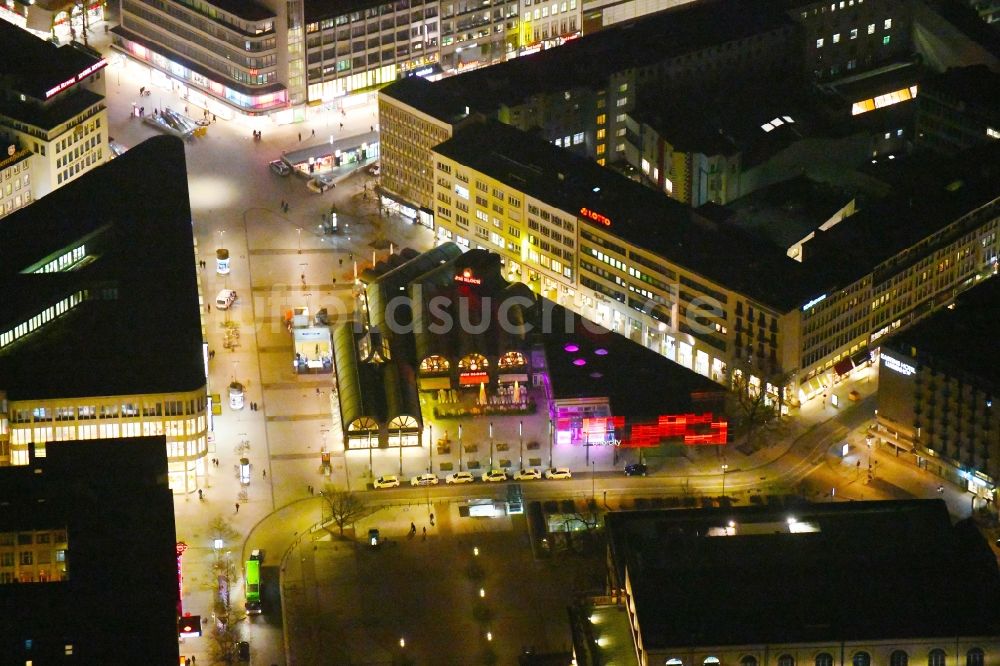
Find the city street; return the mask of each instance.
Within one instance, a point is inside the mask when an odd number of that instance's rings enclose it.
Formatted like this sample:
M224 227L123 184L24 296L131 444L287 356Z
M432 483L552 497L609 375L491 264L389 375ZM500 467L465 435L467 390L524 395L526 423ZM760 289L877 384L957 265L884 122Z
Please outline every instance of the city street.
M371 662L388 663L402 652L423 664L473 663L491 650L508 662L529 637L540 647L563 648L566 602L582 579L572 567L554 571L531 560L523 525L505 518L488 524L460 522L456 508L468 497L505 498L506 483L410 489L405 480L432 467L439 476L475 461L479 473L489 465L492 429L495 462L524 460L524 466L569 466L573 480L522 482L526 500L592 497L609 506L631 507L639 497L728 495L742 505L770 495L798 494L818 501L943 496L956 518L970 514L969 495L949 485L941 495L938 479L883 450L869 450L864 433L874 414L874 371L835 389L843 401L840 409L814 401L804 406L782 437L753 453L691 446L680 455L648 458L650 477L624 477L621 467L638 455L602 447L549 446L547 415L463 421L463 442L477 446L468 454L457 443L457 425L444 421L428 423L427 438L455 441L449 453L428 458L428 449L386 450L344 452L332 374L295 375L293 344L282 318L291 307L327 308L333 321L350 316L355 261L360 272L390 251L371 247L382 236L399 248L428 249L434 241L430 230L380 215L371 196L374 179L362 170L324 194L312 194L301 177L275 175L267 166L283 152L369 131L377 122L373 95L331 111L311 109L307 122L279 127L264 119L213 122L205 137L187 141L189 185L199 271L210 360L209 391L222 397L222 414L215 418L209 465L203 495L176 496L177 537L190 546L183 557L185 611L206 617L205 633L212 630L215 549L209 527L215 517L227 518L240 535L222 545L239 570L253 548L264 548L267 566L285 565L289 625L282 626L278 607L243 625L256 664L286 664L286 644L296 664L351 662L312 656L318 644L348 655L371 653ZM199 115L173 92L154 87L151 97L138 97L139 86L153 86L145 66L123 61L102 36L90 41L115 61L107 70L108 110L114 141L131 147L157 132L132 114L135 104ZM391 542L375 553L353 542L313 540L308 531L322 519L320 500L312 495L327 483L361 492L374 512L357 525L358 536L378 525ZM495 614L496 647L491 648L473 617L477 592L463 568L473 541L487 543L490 571L485 584ZM432 510L442 517L426 541L404 537L410 521L425 525ZM180 652L209 664L209 638L185 639ZM402 465L403 488L370 491L372 474L399 474ZM246 408L230 410L225 389L235 379L247 387ZM223 277L214 272L216 248L229 249L233 271ZM319 222L336 205L341 231L324 236ZM237 290L235 306L220 313L214 295L223 288ZM252 481L244 487L238 480L238 460L250 459ZM324 476L319 460L323 449L332 453L330 476ZM864 399L854 404L845 398L856 387ZM242 605L242 583L234 589L235 604Z

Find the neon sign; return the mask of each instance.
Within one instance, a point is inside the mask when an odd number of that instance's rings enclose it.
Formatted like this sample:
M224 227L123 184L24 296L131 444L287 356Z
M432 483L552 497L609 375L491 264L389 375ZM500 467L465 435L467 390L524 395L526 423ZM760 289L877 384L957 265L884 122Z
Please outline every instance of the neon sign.
M454 276L455 281L473 285L481 285L481 279L473 275L471 269L465 268L462 273Z
M108 65L107 59L102 59L82 71L75 76L63 82L46 92L46 99L68 88L76 83L83 81L86 77Z
M804 305L801 309L802 311L806 311L821 302L827 298L827 294L825 294L811 300Z
M588 208L582 207L580 210L580 215L592 221L607 227L610 227L612 224L611 220L607 217Z
M459 376L459 381L460 385L472 385L489 382L489 377L487 372L483 371L478 371L474 372L462 372Z
M884 366L893 371L907 376L915 374L916 370L913 366L905 363L893 357L888 355L883 352L881 356Z

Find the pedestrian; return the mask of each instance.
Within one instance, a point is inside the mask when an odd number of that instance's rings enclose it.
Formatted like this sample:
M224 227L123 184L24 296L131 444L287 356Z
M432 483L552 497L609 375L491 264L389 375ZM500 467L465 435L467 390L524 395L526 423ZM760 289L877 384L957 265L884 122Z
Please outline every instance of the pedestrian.
M311 136L315 137L315 129L312 129L312 133Z
M185 661L185 666L191 666L191 660L190 658L186 658Z
M320 389L318 386L316 389L316 394L318 397L321 393Z
M433 513L430 513L429 519L430 517L430 523L432 527L435 525L435 518Z
M192 665L194 666L196 663L196 656L194 655L193 654L191 658L192 662Z
M298 133L298 139L300 143L302 139L302 137L301 132Z
M374 132L374 126L372 126L374 125L370 126L370 131L373 132Z
M267 476L267 472L265 468L263 471L263 478L265 478L265 480Z
M235 503L235 513L239 514L238 513L240 508L240 504L239 503Z
M206 312L210 313L210 304L206 304Z
M349 260L352 261L353 261L353 253L349 253Z
M414 523L412 522L411 521L410 533L412 534L416 532L416 527Z
M341 257L339 260L339 265L342 266L343 264L343 260Z
M203 490L201 489L198 490L199 500L203 500L204 499L203 494Z
M215 114L212 114L212 120L214 123L217 119Z
M425 540L426 540L426 535L427 533L426 526L423 526L422 529L422 539Z
M189 113L188 112L188 107L189 106L185 105L184 110L185 110L185 114Z
M340 123L340 130L343 130L343 123Z
M301 274L300 278L303 283L305 282L305 277L304 273L302 274Z

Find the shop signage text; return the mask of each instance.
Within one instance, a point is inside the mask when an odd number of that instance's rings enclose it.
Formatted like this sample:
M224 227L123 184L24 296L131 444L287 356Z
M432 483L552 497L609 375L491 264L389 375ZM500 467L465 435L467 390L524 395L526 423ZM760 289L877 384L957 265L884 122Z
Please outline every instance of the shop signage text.
M906 376L913 375L916 371L914 367L886 354L883 352L881 356L884 365L889 369Z
M588 208L582 207L580 210L580 215L590 220L610 228L612 224L611 220L607 217Z

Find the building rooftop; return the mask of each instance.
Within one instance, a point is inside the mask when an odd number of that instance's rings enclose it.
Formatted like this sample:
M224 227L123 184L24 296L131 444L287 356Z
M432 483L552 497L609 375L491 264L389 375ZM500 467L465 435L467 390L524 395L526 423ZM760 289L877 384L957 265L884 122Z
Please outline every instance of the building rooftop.
M202 334L183 141L173 137L153 137L118 158L4 218L0 228L0 303L0 332L8 331L71 295L84 291L89 296L80 304L0 349L0 386L11 400L169 392L193 390L205 385ZM66 270L36 274L38 268L83 244L86 256Z
M756 506L725 509L671 510L609 513L606 522L614 577L623 582L626 568L632 585L638 625L646 648L660 649L776 643L831 643L926 637L993 636L1000 630L1000 618L994 601L1000 589L996 558L973 524L968 521L952 526L945 503L939 500L896 501L807 504L790 510Z
M710 402L717 402L721 389L718 384L621 335L593 323L550 301L542 301L534 326L545 352L552 399L559 400L574 398L609 397L613 415L630 420L656 420L660 415L699 412Z
M435 84L436 92L456 94L475 110L488 114L502 105L512 105L535 95L581 88L604 88L612 74L661 62L671 58L774 30L793 29L794 24L778 3L764 3L751 0L705 0L643 17L633 22L621 24L572 41L559 47L445 79Z
M910 328L891 338L886 344L933 366L941 363L952 369L968 375L982 378L988 384L1000 387L1000 347L996 343L996 317L1000 310L1000 280L993 277L958 296L953 307L944 308Z
M401 79L379 90L379 95L391 98L431 116L445 123L453 124L469 116L469 105L458 92L445 89L418 76L409 76Z
M226 12L240 18L250 21L258 21L265 20L269 18L276 18L276 14L262 4L253 1L243 0L210 0L207 4L213 5Z
M984 65L975 65L964 67L952 68L943 73L927 78L921 92L947 97L996 113L1000 113L995 100L1000 99L1000 73L994 72Z
M1000 141L993 141L970 149L950 158L927 159L926 154L916 153L909 158L878 165L878 175L893 187L892 194L874 202L843 222L820 234L804 245L803 254L805 267L823 273L829 289L844 287L877 268L875 279L877 283L908 267L924 256L918 253L900 254L905 250L950 224L1000 197ZM982 224L978 216L970 216L970 223ZM937 243L952 242L953 237L936 239ZM956 238L969 231L959 229Z
M584 158L507 125L493 122L471 125L435 148L437 152L568 212L577 212L586 207L611 219L610 231L619 237L731 289L744 293L764 304L780 309L790 309L806 301L815 289L815 275L806 272L778 246L732 227L722 227L689 207Z
M47 92L67 81L101 61L100 54L74 42L61 46L57 46L7 21L0 21L0 74L6 78L5 84L15 93L22 93L39 100L45 100Z
M733 213L728 222L764 237L782 248L789 248L828 221L855 198L855 193L805 176L801 176L763 188L730 203L725 207Z
M72 660L90 664L178 663L177 623L178 589L173 500L168 485L165 439L160 437L62 442L46 446L46 457L33 457L28 465L0 468L0 532L37 532L66 534L66 579L0 585L0 606L18 610L0 624L0 651L3 663L64 663L67 645L72 645Z

